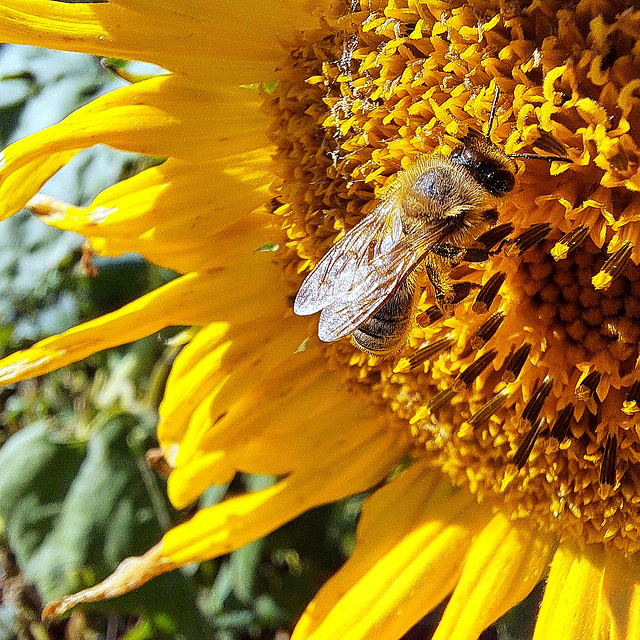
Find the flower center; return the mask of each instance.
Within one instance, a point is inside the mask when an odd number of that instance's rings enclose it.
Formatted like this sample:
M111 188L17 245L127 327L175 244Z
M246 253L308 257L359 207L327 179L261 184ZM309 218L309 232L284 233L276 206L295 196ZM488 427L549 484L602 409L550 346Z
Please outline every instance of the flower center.
M497 205L498 219L488 230L463 239L457 259L441 259L441 271L450 286L446 305L438 296L429 267L419 266L412 273L418 295L406 341L391 355L376 358L358 350L345 338L326 347L370 396L382 402L413 435L416 451L483 500L499 498L514 517L526 518L563 536L594 542L610 541L628 553L636 551L640 497L635 489L640 478L640 289L638 149L634 141L640 121L636 90L640 85L640 55L635 48L640 12L613 1L603 16L601 3L537 3L522 11L500 2L423 3L336 3L324 29L305 34L295 46L268 104L274 116L273 134L282 181L275 186L274 210L289 238L281 261L294 291L336 240L376 208L382 188L426 154L447 156L469 129L487 128L496 83L501 90L490 138L508 153L569 154L573 164L553 164L533 159L520 160L515 189Z

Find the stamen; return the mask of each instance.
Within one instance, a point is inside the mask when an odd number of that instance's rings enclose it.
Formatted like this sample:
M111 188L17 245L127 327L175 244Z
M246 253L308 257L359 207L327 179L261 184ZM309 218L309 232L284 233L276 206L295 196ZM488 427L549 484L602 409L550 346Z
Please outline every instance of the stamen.
M435 412L441 407L448 403L451 398L455 395L456 391L451 387L450 387L436 394L427 405L429 412Z
M508 388L504 388L480 408L480 410L470 418L469 423L474 428L482 426L506 401L510 396L510 392Z
M524 365L527 361L532 345L527 343L526 343L513 353L507 362L502 379L505 383L511 383L518 377Z
M423 312L416 317L416 322L420 327L425 328L429 326L438 320L442 318L444 314L440 308L436 305L432 305Z
M601 378L601 373L597 371L591 371L577 386L575 392L579 400L586 401L593 395L596 390Z
M555 261L567 258L589 235L589 228L582 225L563 235L559 241L554 246L551 250L551 255Z
M478 314L483 314L488 312L494 300L506 278L506 273L499 271L482 286L471 309Z
M477 238L477 242L485 247L489 251L496 245L505 239L514 231L514 227L513 223L505 223L488 230L482 234Z
M524 439L520 445L511 461L518 469L522 468L526 462L532 450L537 438L541 431L545 423L544 417L541 417L525 436Z
M421 348L408 358L408 369L412 371L420 366L429 359L450 347L454 342L453 337L445 337Z
M640 411L639 402L640 404L640 381L635 381L630 388L623 403L622 411L626 414L630 416Z
M487 261L490 257L490 253L488 249L479 247L473 247L466 250L462 260L466 262L475 263L479 263Z
M473 349L480 349L493 337L504 320L505 316L504 312L499 311L487 319L470 339L470 343Z
M550 437L555 439L559 442L561 442L568 436L571 420L573 417L574 405L571 403L564 407L557 417L551 430Z
M468 296L472 289L478 288L478 284L466 281L454 283L452 287L452 294L451 300L447 302L449 305L454 306L458 304Z
M628 242L624 242L622 246L609 257L604 264L598 274L592 277L592 285L598 290L607 289L610 285L612 281L622 273L630 258L634 247Z
M481 356L456 377L452 384L452 388L456 391L460 391L465 388L468 388L473 382L491 362L497 354L497 350L491 350Z
M534 393L525 407L522 414L522 419L528 421L531 425L536 421L544 403L552 389L553 381L549 376L546 376L542 383Z
M605 443L601 464L600 477L600 483L603 485L613 486L615 484L616 476L617 441L616 435L609 434Z
M523 255L524 252L539 242L540 242L550 233L551 229L550 223L539 223L531 226L515 238L511 246L507 248L506 253L507 257L513 257L517 250L518 254L518 257Z

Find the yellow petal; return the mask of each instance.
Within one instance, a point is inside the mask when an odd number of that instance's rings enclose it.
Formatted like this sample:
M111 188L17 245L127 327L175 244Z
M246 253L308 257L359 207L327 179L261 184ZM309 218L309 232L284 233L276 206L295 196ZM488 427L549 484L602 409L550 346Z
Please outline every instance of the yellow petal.
M36 196L27 204L45 222L58 228L75 232L90 238L96 251L102 255L114 256L127 252L138 252L150 261L183 273L210 268L219 258L219 251L210 250L216 244L213 236L267 200L267 187L271 180L269 152L262 149L202 165L169 160L160 166L149 169L104 191L87 207L75 207L47 197Z
M296 30L314 26L315 21L299 0L276 1L268 0L253 8L239 11L236 3L228 2L215 5L202 1L177 8L173 2L145 2L134 0L104 3L63 3L40 0L5 0L0 5L0 41L17 44L28 44L55 49L84 52L96 55L151 62L179 74L189 82L203 86L262 82L273 79L275 63L284 54L280 42Z
M0 199L3 205L0 215L6 215L8 206L3 203L9 192L9 175L38 161L46 163L52 154L66 153L99 144L107 144L119 149L155 156L173 156L191 160L195 157L201 162L222 158L263 147L266 143L264 118L257 114L259 96L255 90L238 88L215 92L186 87L180 80L172 76L159 76L115 91L100 97L74 112L59 124L10 145L2 154L2 169L0 173ZM42 183L42 175L36 171L36 177L27 179L23 191L33 196Z
M473 537L486 523L490 516L488 510L477 505L471 495L454 488L419 462L375 494L366 502L358 530L358 540L354 554L342 569L323 588L307 608L293 634L292 640L357 639L396 640L446 596L456 583Z
M316 349L295 352L308 326L306 322L292 317L274 321L271 326L263 319L245 326L232 326L224 336L213 328L220 346L202 350L204 359L196 364L193 369L169 380L166 398L161 408L160 440L175 468L169 480L169 496L177 507L186 506L211 484L226 482L238 471L281 476L309 466L309 460L322 460L325 465L339 452L342 457L350 450L359 465L366 463L366 448L360 445L365 430L375 429L379 414L377 410L367 409L352 396L334 376L326 376L322 354ZM374 468L382 462L378 450L369 462ZM398 434L393 437L399 447L404 441L404 435ZM340 416L340 429L335 428L336 416Z
M560 637L564 640L610 640L610 627L608 613L602 592L603 564L601 547L592 546L583 551L568 543L562 543L554 556L534 634L534 640L556 640Z
M59 335L42 340L29 349L17 352L0 361L0 382L4 384L43 374L81 359L98 351L138 339L171 325L188 325L203 326L215 320L245 321L261 309L272 292L275 298L279 286L278 269L272 262L269 253L255 252L248 255L228 255L230 265L241 264L245 269L223 268L210 274L191 273L170 283L114 312L73 328ZM230 233L230 245L235 237ZM221 241L220 248L225 248Z
M640 640L640 569L636 560L633 556L625 558L620 551L613 549L607 555L604 574L603 589L605 599L608 604L612 619L612 629L611 640Z
M0 153L0 174L1 178L0 191L2 199L0 206L0 220L12 215L21 209L27 201L52 175L73 158L78 150L74 150L56 154L52 154L48 157L25 163L22 167L9 173L4 173L2 169L2 157Z
M522 526L515 526L503 513L497 513L475 541L467 557L462 574L435 634L432 640L476 640L482 631L528 595L540 579L549 562L553 541L552 537Z

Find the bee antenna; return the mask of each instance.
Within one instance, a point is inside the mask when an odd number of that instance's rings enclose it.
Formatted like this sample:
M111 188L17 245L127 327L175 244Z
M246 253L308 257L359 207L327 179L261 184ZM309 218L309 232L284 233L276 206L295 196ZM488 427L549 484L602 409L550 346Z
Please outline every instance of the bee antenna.
M486 138L490 143L490 135L492 128L495 116L497 105L497 103L500 91L499 86L496 85L494 96L491 108L490 115L487 128Z
M518 154L511 154L506 156L509 158L532 159L538 160L542 160L550 162L557 161L559 162L572 163L572 160L566 157L552 155L548 156L536 154L526 153L520 153Z

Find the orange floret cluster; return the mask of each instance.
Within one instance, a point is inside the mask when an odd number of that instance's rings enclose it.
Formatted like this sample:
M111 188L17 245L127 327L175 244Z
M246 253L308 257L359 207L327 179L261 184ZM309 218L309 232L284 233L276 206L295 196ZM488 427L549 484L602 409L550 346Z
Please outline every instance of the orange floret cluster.
M571 165L521 160L514 191L500 209L498 222L484 261L463 262L448 274L467 294L451 312L438 308L426 277L414 327L404 348L392 358L374 358L358 351L345 340L328 347L329 356L349 365L351 379L383 402L413 434L416 452L487 502L498 496L514 518L531 517L544 528L589 542L610 540L629 554L638 548L640 457L640 267L640 178L638 171L640 128L640 11L621 1L505 1L372 0L368 3L335 2L322 30L306 34L267 105L276 116L273 129L281 176L275 192L274 207L289 238L285 270L294 290L334 242L375 207L381 188L423 154L447 153L470 128L485 130L496 86L500 95L491 139L509 154L521 152L568 155Z

